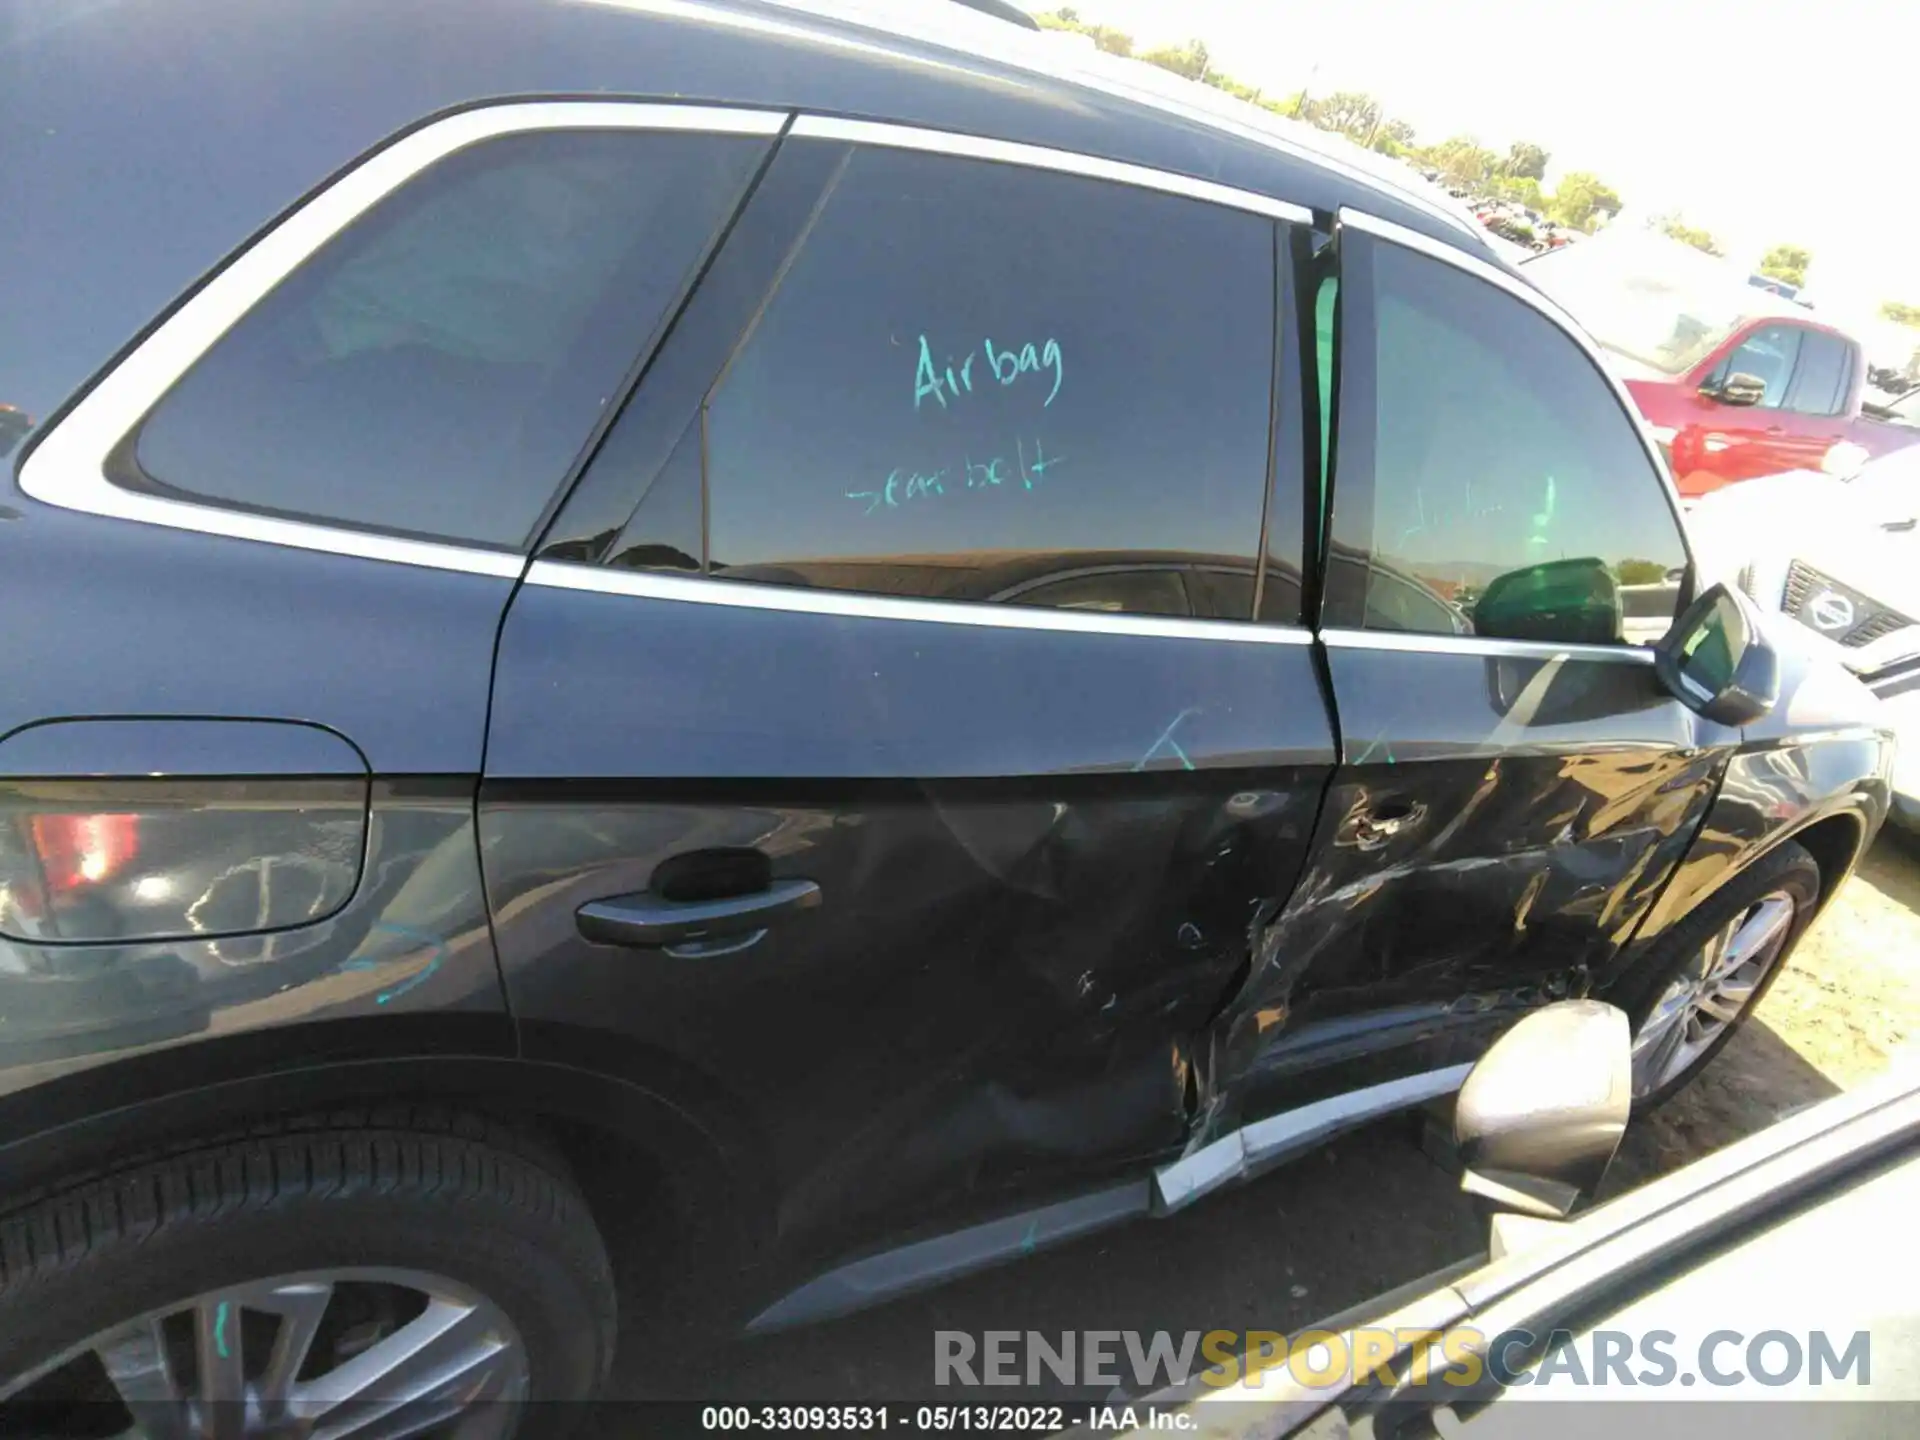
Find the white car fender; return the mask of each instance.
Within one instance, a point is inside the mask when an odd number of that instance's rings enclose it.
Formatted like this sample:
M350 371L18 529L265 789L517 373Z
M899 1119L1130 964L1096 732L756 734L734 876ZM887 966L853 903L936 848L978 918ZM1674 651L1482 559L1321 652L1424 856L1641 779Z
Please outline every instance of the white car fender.
M1848 482L1814 470L1789 472L1729 485L1700 498L1688 512L1687 524L1703 577L1738 584L1766 606L1779 607L1792 561L1796 560L1907 615L1920 616L1920 529L1889 530L1892 499L1920 509L1920 474L1909 486L1863 485L1873 466L1858 480Z

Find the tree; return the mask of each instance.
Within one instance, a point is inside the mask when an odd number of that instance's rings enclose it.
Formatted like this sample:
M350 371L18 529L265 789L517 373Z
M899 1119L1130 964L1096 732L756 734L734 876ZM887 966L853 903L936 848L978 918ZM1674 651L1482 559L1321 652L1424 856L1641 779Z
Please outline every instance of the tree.
M1800 246L1781 244L1770 248L1760 262L1759 269L1761 274L1781 280L1796 287L1805 285L1805 273L1811 262L1810 251Z
M1210 72L1202 77L1203 83L1250 103L1260 103L1261 93L1257 87L1247 85L1219 72Z
M1361 92L1340 91L1319 100L1309 101L1304 117L1320 128L1338 132L1357 140L1367 141L1381 121L1381 106L1370 96Z
M1415 141L1415 129L1409 122L1401 119L1388 119L1381 125L1381 133L1390 138L1399 146L1405 149L1413 148Z
M1718 258L1725 255L1724 249L1710 232L1687 224L1679 213L1658 217L1657 224L1664 234Z
M1623 585L1640 585L1660 583L1666 579L1667 567L1659 562L1642 559L1628 558L1621 561L1614 567L1618 582Z
M1462 186L1481 188L1498 163L1498 157L1478 144L1477 140L1467 136L1455 136L1426 151L1425 160Z
M1506 158L1501 162L1500 169L1505 176L1515 179L1529 178L1537 182L1544 180L1549 154L1544 148L1531 142L1515 142L1510 145Z
M1208 50L1203 41L1194 38L1183 47L1162 47L1143 54L1138 58L1191 80L1201 80L1206 76L1210 58Z
M1896 301L1886 301L1880 306L1880 313L1884 318L1905 325L1920 327L1920 306Z
M1571 172L1563 177L1550 203L1549 212L1554 219L1578 229L1590 232L1601 214L1610 217L1618 214L1623 202L1617 192L1589 172Z
M1062 7L1054 12L1034 14L1034 20L1044 29L1069 31L1086 35L1092 39L1100 50L1123 57L1131 57L1134 41L1126 32L1104 26L1088 24L1082 21L1073 7Z
M1491 178L1489 187L1499 198L1520 204L1536 212L1544 212L1547 205L1544 193L1538 181L1532 177L1513 178L1503 175Z

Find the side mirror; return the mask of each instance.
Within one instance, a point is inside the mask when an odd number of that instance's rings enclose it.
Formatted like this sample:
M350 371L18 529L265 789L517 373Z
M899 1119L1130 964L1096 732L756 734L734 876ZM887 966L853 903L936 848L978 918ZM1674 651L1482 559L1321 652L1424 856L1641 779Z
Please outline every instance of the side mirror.
M1778 656L1762 632L1757 612L1743 595L1722 582L1711 587L1681 614L1667 634L1653 647L1656 674L1670 693L1706 718L1727 726L1744 726L1768 714L1779 696Z
M1764 380L1747 372L1733 372L1717 385L1710 383L1701 387L1701 393L1724 404L1747 407L1759 404L1765 397L1767 387Z
M1606 565L1595 557L1546 562L1501 574L1492 579L1472 609L1475 634L1497 638L1602 644L1617 643L1622 637L1623 608L1618 582Z
M1624 1133L1632 1106L1630 1026L1624 1011L1596 1000L1567 1000L1530 1013L1502 1035L1473 1067L1460 1091L1455 1106L1454 1141L1463 1168L1462 1189L1506 1209L1549 1219L1564 1218L1581 1198L1597 1189Z

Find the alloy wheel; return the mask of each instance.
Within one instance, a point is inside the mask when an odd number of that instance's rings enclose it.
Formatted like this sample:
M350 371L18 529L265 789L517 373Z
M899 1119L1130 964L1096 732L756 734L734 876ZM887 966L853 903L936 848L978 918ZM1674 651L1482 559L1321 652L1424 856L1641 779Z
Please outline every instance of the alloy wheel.
M1674 976L1642 1021L1632 1043L1633 1093L1636 1100L1654 1094L1690 1070L1747 1008L1784 948L1796 911L1794 899L1785 890L1768 893L1716 932Z
M22 1378L0 1380L0 1430L13 1430L8 1417L43 1420L62 1415L61 1433L146 1437L151 1440L225 1440L256 1436L381 1439L433 1432L473 1440L507 1434L529 1383L525 1346L503 1310L484 1297L443 1277L408 1270L352 1269L283 1276L217 1290L112 1326Z

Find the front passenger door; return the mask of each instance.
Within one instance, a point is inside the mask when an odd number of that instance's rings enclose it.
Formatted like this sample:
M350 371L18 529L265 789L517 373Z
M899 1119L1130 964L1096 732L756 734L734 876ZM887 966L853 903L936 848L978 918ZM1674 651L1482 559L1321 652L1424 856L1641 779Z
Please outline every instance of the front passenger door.
M1736 735L1706 724L1659 687L1645 642L1663 632L1681 597L1689 558L1670 495L1622 397L1585 345L1522 283L1446 247L1350 211L1343 216L1331 528L1319 625L1342 731L1341 763L1323 809L1313 860L1288 908L1259 940L1252 977L1221 1028L1231 1113L1242 1117L1467 1061L1515 1009L1582 987L1626 942L1685 848Z

